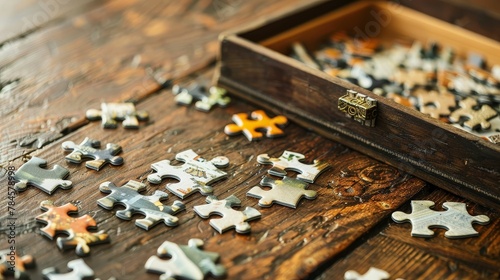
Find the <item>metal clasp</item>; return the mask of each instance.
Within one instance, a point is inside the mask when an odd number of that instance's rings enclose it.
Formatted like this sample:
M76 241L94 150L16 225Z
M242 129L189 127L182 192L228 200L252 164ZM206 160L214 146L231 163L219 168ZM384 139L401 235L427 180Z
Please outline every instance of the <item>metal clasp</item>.
M338 100L338 109L343 112L349 117L357 121L366 126L374 127L377 115L377 100L364 95L352 90L347 90L347 95L341 96Z

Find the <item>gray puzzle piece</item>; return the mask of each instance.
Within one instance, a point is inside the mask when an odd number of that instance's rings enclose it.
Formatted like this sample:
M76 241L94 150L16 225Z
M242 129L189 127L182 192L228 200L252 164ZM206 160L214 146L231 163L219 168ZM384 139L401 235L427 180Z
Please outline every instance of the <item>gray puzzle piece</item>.
M217 214L223 216L223 218L210 220L210 225L217 230L220 234L230 229L235 228L236 232L243 234L250 232L251 228L248 222L249 221L261 218L261 213L253 207L246 207L244 211L237 211L231 207L240 206L241 202L236 196L232 195L220 201L215 196L207 196L206 202L209 204L194 206L194 210L201 218L207 219L212 214Z
M72 271L62 274L58 272L57 268L52 267L44 269L42 273L45 279L52 280L82 280L93 279L94 271L81 259L76 259L68 262L67 267Z
M262 164L272 164L273 166L268 172L269 174L281 177L287 176L286 170L291 170L300 173L297 178L312 184L318 176L329 167L328 163L315 160L313 164L305 164L300 161L306 159L304 155L299 153L288 151L284 151L282 155L278 158L272 158L267 155L269 154L262 154L257 157L257 161Z
M37 157L32 157L29 161L22 165L13 177L17 183L15 185L15 189L18 191L25 191L28 185L33 185L47 193L52 194L56 188L69 189L72 187L72 182L68 180L64 180L69 174L68 170L56 164L52 169L48 170L43 168L47 165L47 161Z
M148 230L163 220L167 226L176 226L178 223L178 217L172 216L185 209L185 205L181 201L176 201L170 206L163 205L160 201L167 199L168 194L158 190L151 196L144 196L138 193L146 189L146 184L131 180L121 187L117 187L111 182L105 182L100 185L99 189L104 193L110 193L109 195L98 200L98 205L110 211L116 203L126 207L124 210L120 210L116 212L116 217L126 220L131 220L132 216L137 213L145 215L145 219L136 219L135 225L143 229Z
M258 198L260 198L259 202L259 206L264 207L270 207L275 202L281 205L293 208L296 208L298 203L302 197L304 197L310 200L317 198L317 192L312 190L306 190L308 183L298 179L290 178L285 176L282 180L277 180L267 177L263 178L260 183L263 186L268 186L272 188L271 190L265 190L258 186L254 187L249 191L247 192L247 196Z
M388 279L390 278L390 274L383 270L377 268L371 267L370 267L368 271L365 274L361 275L357 272L353 270L348 270L350 271L345 272L344 277L345 280L381 280Z
M101 110L91 109L86 111L86 118L92 121L102 119L102 128L116 128L118 125L117 121L122 121L123 128L132 129L137 129L139 126L139 120L143 121L147 120L149 116L146 111L136 111L135 107L133 103L101 103Z
M72 151L64 158L68 161L75 163L81 163L83 158L89 158L94 159L86 162L86 167L92 169L99 171L101 167L108 163L115 165L119 165L123 164L123 158L115 155L121 152L122 148L118 144L108 143L105 150L99 149L100 145L100 141L91 139L87 137L78 145L71 141L67 141L62 143L62 148L66 151Z
M431 201L423 200L416 200L411 201L412 211L411 215L400 211L397 211L392 214L392 219L396 222L400 223L405 222L412 222L412 230L411 235L418 237L432 237L435 233L428 227L435 227L447 229L444 237L451 238L461 238L477 236L478 232L472 227L472 223L476 223L484 225L488 223L490 219L484 215L471 216L467 211L465 203L451 202L444 202L442 207L448 211L435 211L430 209L435 203Z
M150 257L144 267L150 272L161 274L160 279L164 280L169 279L204 279L209 273L216 277L223 277L226 273L225 268L221 265L217 265L216 263L219 258L219 254L211 252L204 251L200 249L204 244L202 240L198 239L190 239L187 246L165 241L158 249L157 254L161 257L172 257L168 260L163 260L156 256Z
M210 110L214 105L218 105L222 107L226 106L230 102L230 98L225 96L226 90L214 86L210 87L208 91L206 86L197 83L189 87L185 88L178 85L174 85L172 92L176 95L175 100L178 104L187 105L191 104L194 99L198 100L195 104L196 109L206 112L210 111Z
M221 171L218 167L224 167L228 165L229 161L226 157L217 157L209 161L202 158L192 150L186 150L176 155L176 159L185 163L179 166L172 166L169 160L165 160L151 164L151 168L158 172L148 175L147 179L150 183L157 184L161 183L163 178L174 178L180 181L180 182L167 185L167 189L182 199L196 192L200 192L204 195L212 194L213 190L209 184L227 177L229 175L225 172Z

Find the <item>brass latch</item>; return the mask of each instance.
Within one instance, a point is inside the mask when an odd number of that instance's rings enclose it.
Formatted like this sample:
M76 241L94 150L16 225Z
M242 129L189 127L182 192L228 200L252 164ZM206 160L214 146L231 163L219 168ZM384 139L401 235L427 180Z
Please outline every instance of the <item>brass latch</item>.
M339 110L345 113L348 117L352 118L357 121L364 125L374 127L377 115L377 102L375 99L371 98L352 90L347 90L347 94L343 96L338 99L338 106Z

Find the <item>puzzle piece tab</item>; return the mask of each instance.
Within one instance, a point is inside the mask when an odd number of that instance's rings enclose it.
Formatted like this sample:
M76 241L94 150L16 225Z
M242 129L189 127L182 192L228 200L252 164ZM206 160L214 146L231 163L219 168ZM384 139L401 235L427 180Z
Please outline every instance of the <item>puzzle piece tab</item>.
M417 96L420 107L420 111L425 114L429 114L433 118L438 119L442 116L447 116L451 113L450 108L455 106L455 99L454 95L446 91L439 93L435 91L418 90L415 94Z
M94 271L81 259L76 259L67 263L67 268L72 271L65 273L59 273L58 269L53 267L47 268L42 271L44 278L50 280L88 280L93 279Z
M497 112L488 105L483 105L477 110L473 108L477 105L477 101L469 97L459 102L460 108L452 112L449 117L450 121L455 123L459 122L460 118L465 117L469 119L464 122L464 126L470 129L480 126L483 130L487 129L491 127L491 124L487 121L497 116Z
M88 215L85 215L77 218L71 217L67 214L78 212L78 207L70 203L57 207L56 208L51 200L41 201L41 209L46 212L36 217L36 221L47 224L41 231L42 234L52 240L56 234L63 233L70 235L66 238L60 237L57 238L57 246L62 250L71 249L76 247L76 252L78 256L85 256L89 254L90 250L89 246L110 242L109 236L103 231L95 232L89 232L87 228L96 228L96 223L94 219Z
M117 187L111 182L105 182L101 184L99 188L101 192L109 194L109 195L98 200L98 205L108 210L112 210L116 203L126 207L124 210L116 211L116 217L126 220L131 220L133 214L140 213L146 217L143 219L136 219L135 225L143 229L148 230L163 220L167 226L176 226L178 223L178 218L173 215L185 209L185 205L181 201L176 201L170 206L163 205L160 201L167 199L168 193L156 190L152 196L144 196L138 193L146 189L146 184L131 180L121 187Z
M285 126L288 121L286 117L282 116L277 116L273 118L269 118L266 113L262 110L256 110L251 113L250 117L245 113L241 113L233 115L232 119L235 124L229 124L225 126L224 131L227 135L233 136L242 133L246 136L249 141L258 140L262 138L263 134L257 130L266 130L266 137L271 138L279 137L284 135L284 131L277 126Z
M204 251L200 249L204 243L201 239L190 239L187 246L166 241L158 248L157 253L160 257L172 257L168 260L164 260L156 256L151 256L146 263L145 266L148 272L162 274L159 279L204 279L206 275L211 274L215 277L223 277L226 273L225 267L216 264L219 258L219 254L212 252Z
M136 111L134 103L101 103L101 110L91 109L86 111L86 118L92 121L102 119L102 128L115 128L118 126L117 121L122 121L123 128L132 129L137 129L139 126L139 121L145 121L149 118L149 114L145 111Z
M237 211L231 207L240 206L241 202L236 196L232 195L220 201L215 196L207 196L206 202L209 204L194 206L194 210L201 218L207 219L211 215L215 213L224 217L220 219L211 219L209 224L221 234L230 229L235 228L236 232L241 234L250 233L251 228L248 222L249 221L261 218L261 213L253 207L246 207L244 211Z
M163 178L173 178L178 180L181 182L168 184L167 188L177 196L183 199L196 192L200 192L204 195L212 194L213 190L209 184L227 177L227 173L222 171L218 168L226 167L229 163L229 159L225 157L221 156L215 158L210 161L205 160L192 150L187 150L177 154L175 159L184 162L184 164L179 166L172 166L169 160L160 161L152 164L150 167L158 173L149 174L147 178L150 183L156 184L160 184Z
M194 99L198 100L195 104L196 109L206 112L210 111L210 110L214 105L218 105L222 107L226 106L230 101L229 97L225 96L227 92L225 89L213 86L207 91L207 87L203 85L199 84L195 84L187 88L182 87L178 85L174 85L172 92L176 95L175 100L178 104L186 105L190 105Z
M478 232L472 227L472 223L477 223L483 225L489 223L489 218L484 215L471 216L467 211L465 203L451 202L447 202L443 203L443 207L447 211L435 211L430 209L435 203L431 201L423 200L416 200L411 201L412 211L410 215L400 211L397 211L392 214L392 218L394 221L399 223L408 222L412 223L412 230L411 235L418 237L432 237L435 233L428 227L437 227L446 229L445 237L450 238L463 238L477 236Z
M18 256L15 251L8 249L4 250L0 250L0 280L2 280L5 278L2 276L12 276L17 280L19 279L22 280L30 279L28 274L24 272L26 268L31 268L35 266L34 258L30 255L26 255L22 257ZM11 279L10 277L6 279Z
M265 190L258 186L254 187L249 191L247 192L247 196L258 198L260 198L259 202L259 206L264 207L270 207L275 202L284 206L295 208L302 197L304 197L310 200L317 198L317 192L312 190L306 190L308 183L298 179L290 178L285 176L282 180L277 180L267 177L263 178L260 183L263 186L268 186L272 188L271 190Z
M291 170L300 173L297 177L299 179L309 183L313 183L318 176L329 167L328 163L315 160L313 164L305 164L300 161L306 159L304 155L299 153L288 151L284 151L282 155L278 158L272 158L267 155L269 154L262 154L257 157L257 161L261 164L271 164L274 166L267 172L270 174L276 176L283 177L287 175L286 171Z
M30 160L20 167L13 177L17 182L14 187L18 191L25 191L28 185L33 185L47 193L52 194L56 188L69 189L72 187L72 182L68 180L62 180L69 176L69 171L66 169L58 165L54 165L52 169L48 170L43 168L47 165L47 161L37 157L32 157Z
M78 145L71 141L67 141L62 143L62 148L66 151L72 151L64 158L68 161L75 163L81 163L83 158L89 158L94 159L86 162L86 167L92 169L99 171L101 167L102 167L107 163L114 165L119 165L123 164L123 158L115 155L121 152L122 148L118 144L108 143L105 150L99 149L100 145L100 141L91 139L87 137Z
M345 280L380 280L389 279L390 275L390 274L383 270L374 267L370 267L368 271L365 274L361 275L357 272L353 270L348 270L350 271L345 272L344 277Z

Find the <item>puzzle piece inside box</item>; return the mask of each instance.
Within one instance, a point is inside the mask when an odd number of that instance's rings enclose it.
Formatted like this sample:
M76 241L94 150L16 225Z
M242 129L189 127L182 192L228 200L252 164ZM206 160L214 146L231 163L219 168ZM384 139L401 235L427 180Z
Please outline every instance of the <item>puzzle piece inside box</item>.
M283 116L277 116L273 118L269 118L266 113L262 110L257 110L252 112L250 116L246 113L241 113L233 115L232 119L235 124L229 124L225 126L224 131L226 134L231 136L236 135L243 133L249 141L258 140L262 138L264 134L259 131L266 131L266 137L271 138L279 137L284 135L283 130L278 126L285 126L288 122L287 118Z
M29 275L25 272L27 268L33 268L35 265L35 259L30 255L26 255L21 257L13 250L7 249L5 250L0 250L0 280L4 280L4 276L10 279L12 279L8 277L13 277L13 279L20 280L25 280L30 279Z
M202 250L200 249L204 243L201 239L190 239L187 246L177 244L172 242L166 241L158 248L157 255L161 257L170 257L172 259L164 260L156 256L151 256L146 262L145 267L148 272L162 274L159 279L203 279L210 274L216 277L223 277L226 273L226 269L221 265L216 264L219 258L219 254Z
M282 155L278 158L273 158L266 154L262 154L257 157L257 161L261 164L271 164L274 166L267 172L270 174L276 176L283 177L287 175L288 170L294 171L300 173L297 177L299 179L309 183L314 183L317 177L329 167L328 163L316 160L314 160L313 164L305 164L301 162L305 159L304 155L299 153L288 151L284 151Z
M53 280L89 280L93 279L94 271L81 259L75 259L67 263L67 267L70 271L66 273L60 273L58 269L54 267L50 267L43 270L42 272L44 279Z
M175 99L176 103L184 105L189 105L192 103L193 99L198 100L195 104L195 108L202 111L206 112L210 111L213 106L218 105L224 107L228 105L231 99L226 96L226 90L222 88L213 86L208 88L204 84L196 83L186 88L175 84L171 91L176 95Z
M420 112L430 115L433 118L438 119L444 116L449 116L451 112L450 108L456 107L455 97L454 95L446 91L440 93L434 90L428 91L423 89L419 89L413 93L417 97L419 104Z
M207 196L206 202L209 204L194 206L194 211L201 217L205 219L209 218L214 213L223 217L219 219L211 219L209 224L221 234L226 231L234 228L236 232L242 234L249 233L251 230L250 224L247 222L261 218L261 213L253 207L247 207L242 211L238 211L232 208L241 205L241 202L236 196L232 195L219 201L215 196Z
M143 214L145 218L136 220L135 225L145 230L148 230L162 221L168 226L177 226L179 219L173 215L185 209L185 205L179 201L175 201L170 207L160 202L168 198L168 193L156 190L152 196L144 196L138 193L146 189L146 184L131 180L121 187L118 187L111 182L104 182L99 186L100 191L109 195L97 201L98 205L107 210L112 210L116 204L124 206L124 210L116 211L116 217L126 220L131 220L134 214Z
M451 122L456 123L463 117L468 119L462 124L467 128L472 129L479 127L484 130L489 129L492 125L487 121L498 115L496 111L487 105L483 105L479 108L475 110L475 106L478 106L477 101L472 98L467 98L459 102L460 108L454 111L450 114L449 118Z
M92 121L102 119L102 128L116 128L118 125L118 121L122 121L123 127L127 129L135 129L139 128L139 121L145 121L149 118L149 114L145 111L136 111L134 103L101 103L101 110L91 109L86 111L86 118Z
M87 137L78 145L71 141L66 141L62 143L62 148L66 151L72 152L66 156L65 159L70 162L75 163L81 163L84 158L89 158L93 160L86 162L86 167L92 169L99 171L101 167L102 167L107 163L117 166L123 164L123 158L115 155L121 152L122 148L119 145L111 143L106 144L106 149L98 149L100 146L100 141L91 139Z
M364 274L362 275L357 272L358 271L350 270L346 272L345 271L344 278L346 280L385 280L390 278L390 274L384 270L373 267L370 267L368 271Z
M465 203L451 202L447 202L443 203L443 207L447 211L435 211L431 209L435 204L433 201L420 200L411 201L412 211L411 215L400 211L397 211L392 214L392 219L397 223L410 222L412 225L411 235L418 237L432 237L435 233L428 228L434 227L443 228L447 230L444 236L448 238L463 238L477 236L478 232L472 227L473 222L483 225L488 224L490 219L484 215L471 216L467 211Z
M263 186L271 187L271 190L265 190L262 188L257 186L252 188L251 190L247 192L247 196L259 198L259 206L264 207L270 207L274 203L293 208L296 208L300 200L304 197L310 200L317 198L317 192L312 190L306 190L308 183L298 179L290 178L285 176L282 180L275 180L269 177L264 177L260 183Z
M69 216L69 214L78 212L78 207L71 203L56 207L51 200L41 201L41 209L46 212L36 217L37 221L46 224L46 226L40 230L42 234L52 240L57 235L55 234L63 233L68 235L68 237L57 237L57 246L62 250L76 248L76 252L78 256L85 256L89 254L90 250L89 246L91 246L110 242L109 236L104 231L94 232L90 232L86 229L92 228L96 228L97 225L94 219L88 215L86 215L76 218Z
M58 188L65 189L70 189L72 186L72 182L64 179L69 176L69 171L61 166L56 165L50 170L44 168L47 164L46 160L36 157L32 157L29 161L22 165L15 173L13 177L16 182L15 187L16 191L25 191L28 186L31 185L36 187L50 195Z
M229 175L218 168L226 167L229 163L229 159L222 156L215 157L210 161L205 160L192 150L190 149L177 154L175 159L185 163L178 166L172 166L169 160L163 160L152 164L151 168L158 172L148 175L147 180L151 183L156 184L160 184L163 178L174 178L181 182L167 184L167 189L177 196L183 199L196 192L199 192L204 195L208 195L213 192L213 188L208 185L225 178Z

